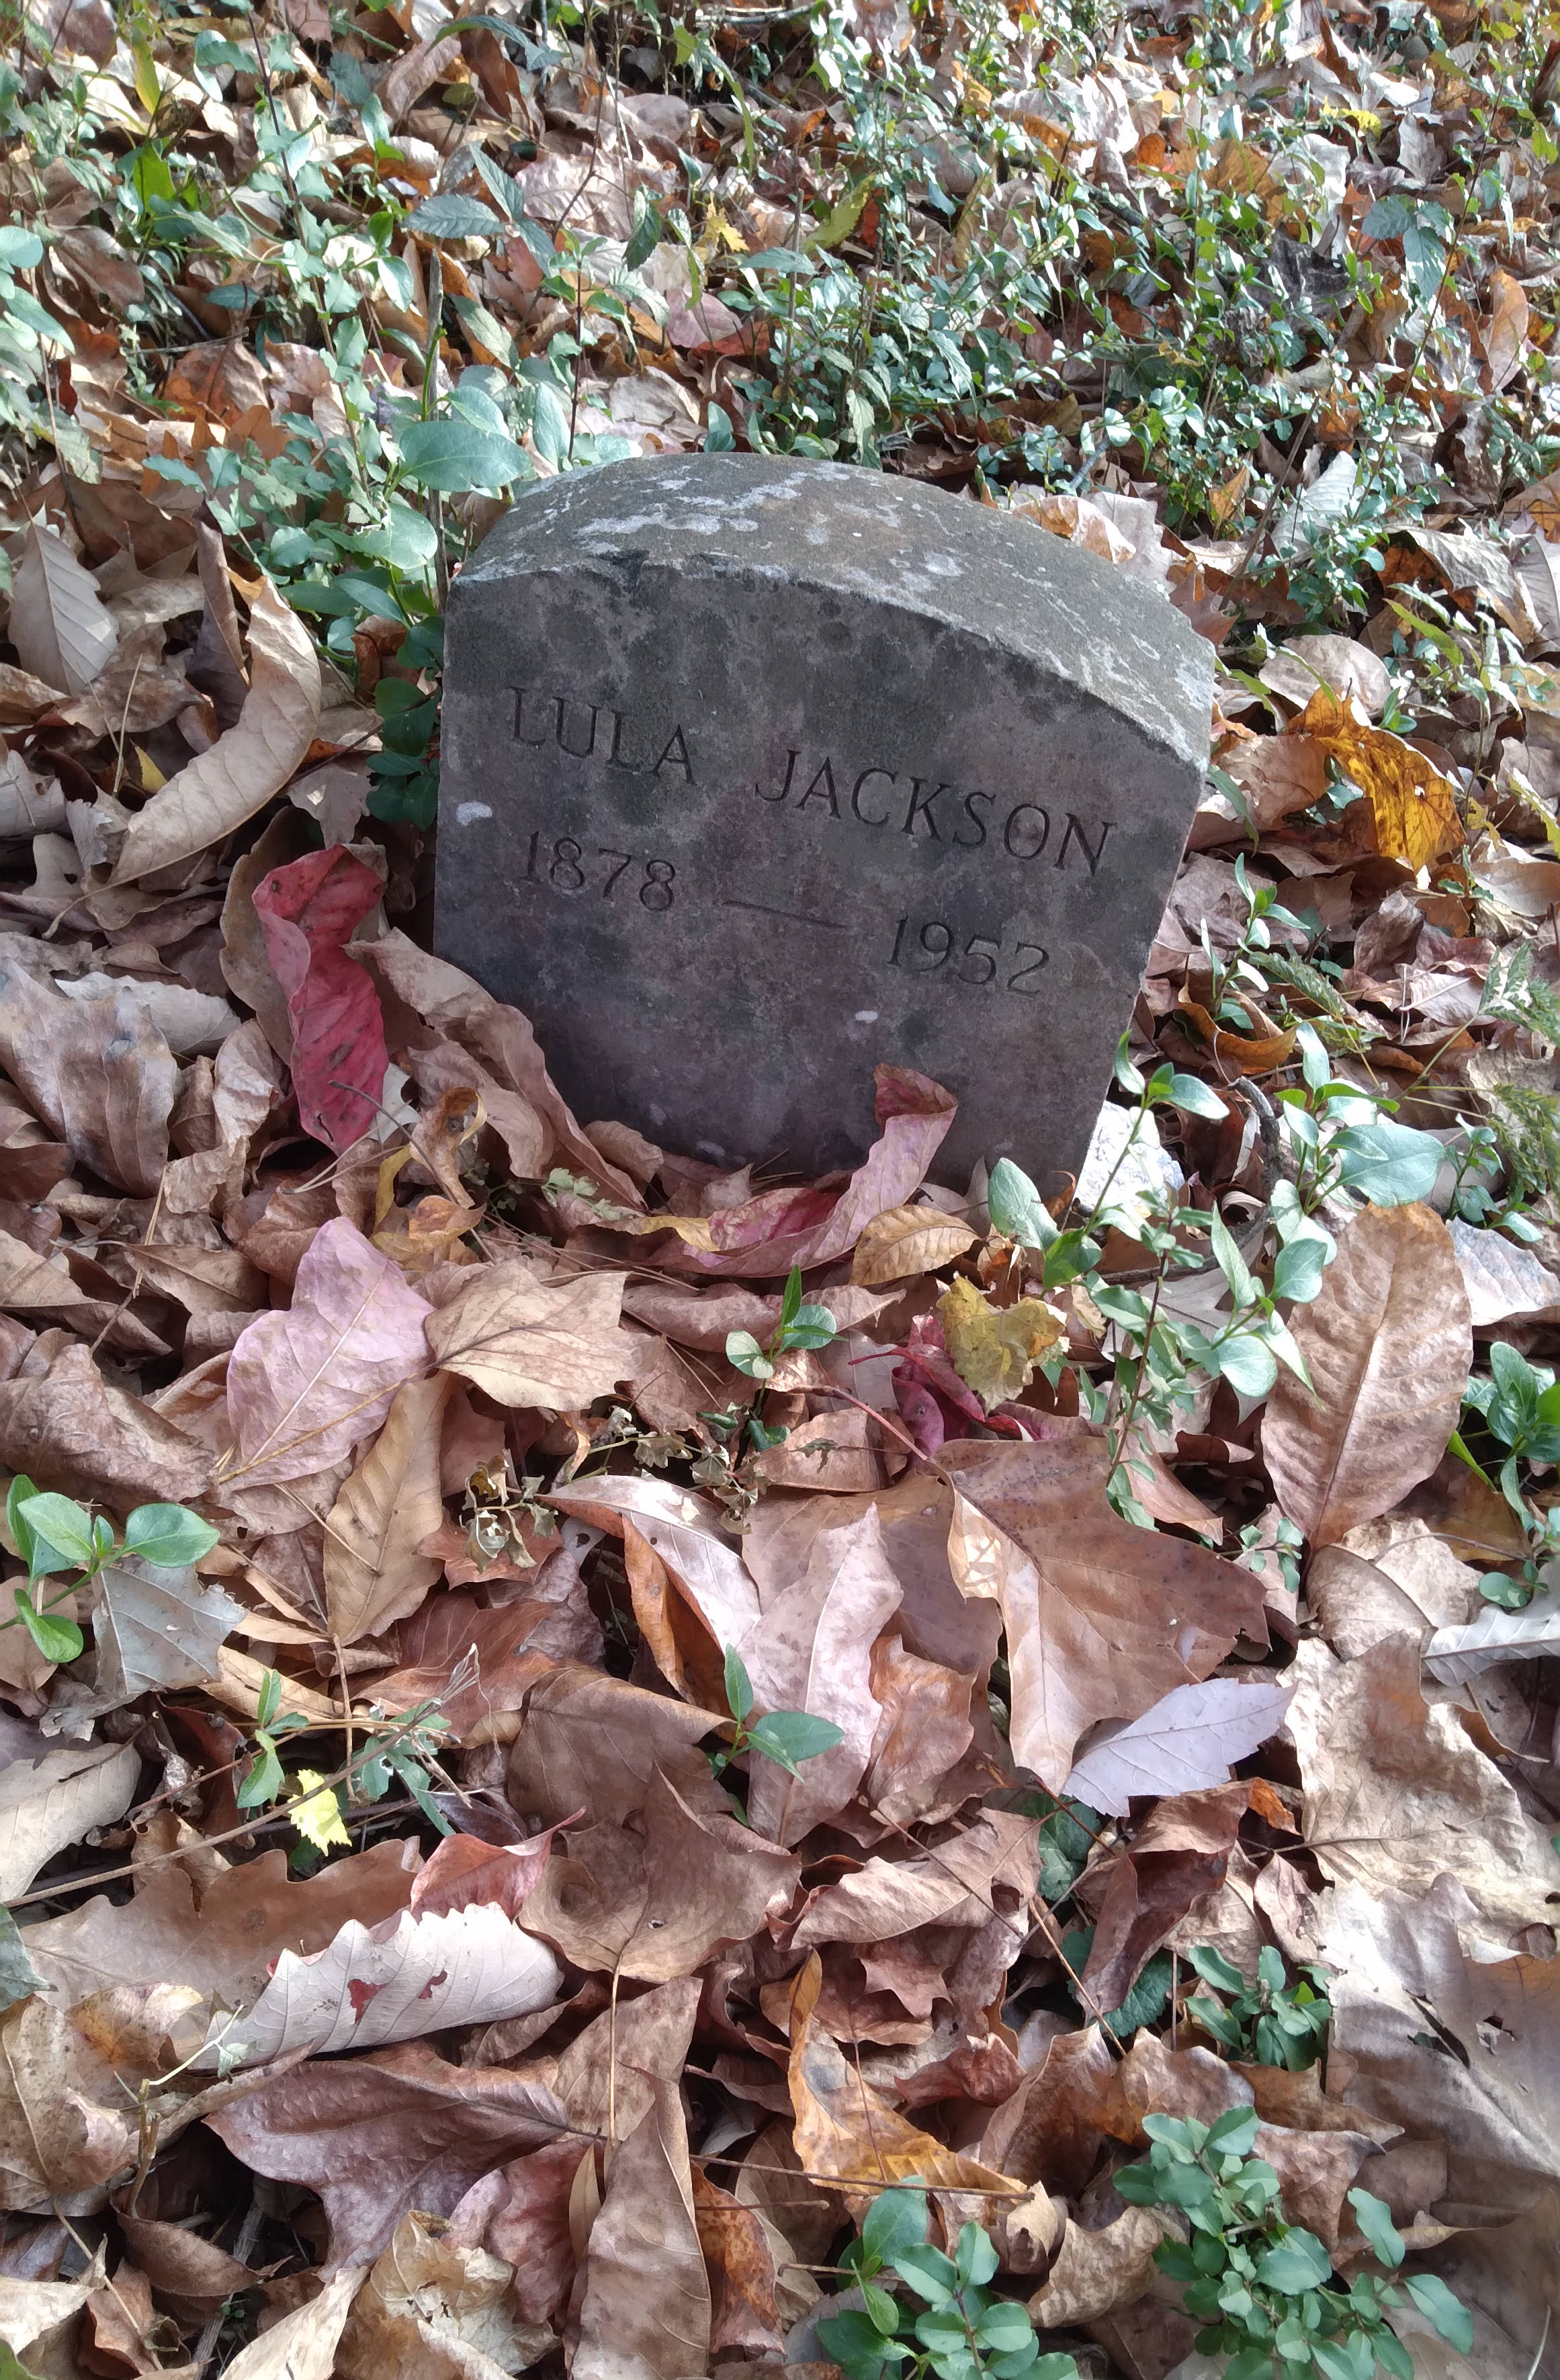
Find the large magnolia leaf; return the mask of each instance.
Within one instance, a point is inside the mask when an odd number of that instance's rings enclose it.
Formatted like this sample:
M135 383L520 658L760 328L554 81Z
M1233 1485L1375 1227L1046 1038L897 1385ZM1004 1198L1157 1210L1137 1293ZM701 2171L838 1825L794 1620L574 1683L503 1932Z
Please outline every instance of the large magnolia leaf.
M15 1760L0 1771L0 1900L8 1900L26 1891L43 1864L57 1852L81 1840L90 1829L111 1824L128 1809L140 1775L140 1756L131 1745L95 1744L49 1750L38 1761Z
M1232 1766L1256 1750L1278 1730L1290 1699L1290 1689L1219 1678L1175 1689L1142 1715L1093 1743L1067 1778L1065 1793L1096 1810L1124 1815L1132 1796L1180 1794L1224 1782Z
M250 686L237 723L160 788L132 820L113 877L116 884L129 883L208 849L245 822L287 783L309 751L321 718L321 671L311 638L303 623L266 580L252 601L250 625Z
M440 1365L470 1379L500 1403L563 1411L579 1411L634 1375L638 1348L619 1323L624 1274L581 1274L571 1280L542 1281L522 1259L481 1268L469 1287L428 1319L428 1340Z
M326 1948L304 1958L284 1949L261 1997L234 2022L227 2014L215 2017L200 2064L211 2068L240 2046L244 2064L262 2064L300 2048L314 2054L376 2047L455 2025L494 2022L548 2006L557 1997L562 1973L549 1949L513 1924L500 1905L481 1902L446 1914L420 1916L406 1910L370 1929L350 1919Z
M1291 1326L1316 1388L1314 1398L1291 1373L1282 1372L1262 1417L1262 1451L1281 1509L1317 1547L1335 1543L1352 1528L1389 1511L1434 1470L1456 1425L1473 1355L1469 1304L1455 1246L1442 1220L1422 1204L1360 1210L1339 1236L1338 1253L1313 1304L1297 1310Z
M90 573L79 563L60 536L35 520L28 524L17 565L7 633L24 669L52 686L70 694L85 693L112 660L118 642L119 629Z
M422 1325L431 1309L408 1286L398 1268L342 1217L320 1229L299 1267L291 1310L260 1316L238 1336L227 1369L228 1408L238 1442L222 1466L224 1485L248 1486L302 1477L343 1461L383 1424L396 1389L431 1367Z

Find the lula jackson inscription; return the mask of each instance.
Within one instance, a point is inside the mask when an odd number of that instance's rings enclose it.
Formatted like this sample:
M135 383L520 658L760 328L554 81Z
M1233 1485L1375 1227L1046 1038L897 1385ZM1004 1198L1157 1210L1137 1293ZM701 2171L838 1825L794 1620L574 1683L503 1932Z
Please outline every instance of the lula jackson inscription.
M991 847L1026 863L1049 856L1051 866L1063 869L1076 852L1091 879L1099 870L1115 821L1065 811L1059 825L1043 805L874 765L858 770L839 763L830 753L787 747L784 766L738 789L774 808L886 831L970 850ZM701 783L687 733L679 722L667 735L644 733L617 710L567 695L515 686L514 741L532 747L552 747L574 760L590 761L642 778L696 788Z

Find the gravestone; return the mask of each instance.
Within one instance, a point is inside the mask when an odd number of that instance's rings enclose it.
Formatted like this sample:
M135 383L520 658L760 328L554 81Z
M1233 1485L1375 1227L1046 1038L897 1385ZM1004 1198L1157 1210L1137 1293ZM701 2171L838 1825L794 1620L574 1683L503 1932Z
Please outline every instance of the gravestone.
M882 1059L935 1076L961 1101L936 1173L961 1184L977 1157L1012 1156L1051 1193L1080 1165L1199 795L1208 747L1212 650L1156 590L1021 518L865 468L725 454L641 459L558 477L519 498L452 587L444 701L436 946L532 1020L556 1081L583 1122L621 1118L667 1148L727 1164L761 1160L772 1179L855 1163L873 1137L871 1067Z

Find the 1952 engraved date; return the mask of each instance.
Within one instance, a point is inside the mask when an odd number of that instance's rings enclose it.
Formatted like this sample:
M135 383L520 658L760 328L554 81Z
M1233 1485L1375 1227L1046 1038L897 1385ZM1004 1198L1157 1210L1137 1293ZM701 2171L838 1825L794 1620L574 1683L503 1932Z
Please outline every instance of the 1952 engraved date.
M908 915L899 919L889 964L917 975L935 975L952 963L951 975L966 984L1029 994L1040 992L1039 976L1048 962L1048 953L1042 946L1019 941L1012 951L1004 953L1001 937L971 935L958 952L956 930L943 920L931 919L921 923L913 940L906 941L915 921Z
M603 869L587 869L583 846L570 836L558 837L553 844L550 856L542 850L542 832L537 829L529 839L525 877L531 881L544 881L556 891L573 894L590 892L611 900L620 879L632 868L642 865L645 876L637 888L640 904L652 912L664 912L673 906L676 867L664 858L646 857L609 847L596 847L594 860L613 864Z

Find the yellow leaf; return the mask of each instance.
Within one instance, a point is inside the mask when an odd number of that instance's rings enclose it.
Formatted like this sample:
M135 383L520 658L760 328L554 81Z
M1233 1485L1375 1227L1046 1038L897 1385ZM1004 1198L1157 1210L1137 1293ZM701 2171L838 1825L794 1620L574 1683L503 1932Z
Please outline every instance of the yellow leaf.
M149 42L143 37L132 41L129 44L135 90L138 97L149 115L156 115L161 96L161 82Z
M1390 732L1361 722L1350 704L1321 686L1288 732L1309 735L1370 801L1380 854L1405 861L1416 870L1464 842L1463 830L1456 810L1453 786L1422 754Z
M971 1281L959 1279L940 1299L937 1306L947 1353L961 1378L980 1396L987 1410L1019 1394L1030 1380L1035 1361L1064 1336L1065 1323L1042 1301L1025 1298L1005 1310L992 1306Z
M299 1836L323 1853L335 1845L350 1849L350 1839L344 1823L338 1796L334 1788L325 1788L322 1773L300 1768L294 1780L304 1791L288 1802L288 1814Z
M855 1252L851 1278L854 1285L877 1286L934 1270L962 1255L980 1235L962 1220L927 1206L904 1205L881 1212L863 1229Z

